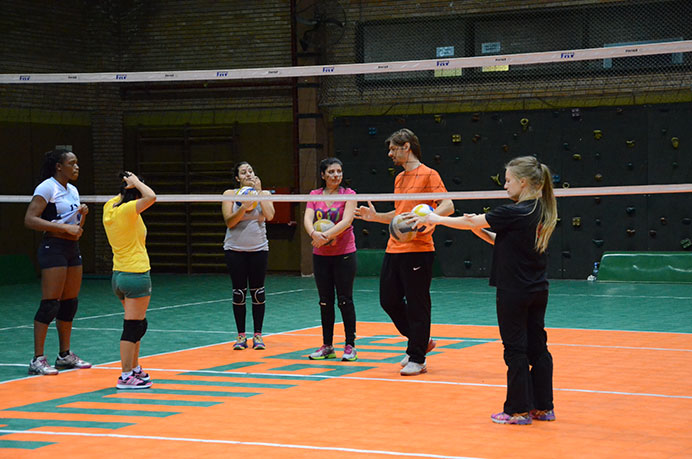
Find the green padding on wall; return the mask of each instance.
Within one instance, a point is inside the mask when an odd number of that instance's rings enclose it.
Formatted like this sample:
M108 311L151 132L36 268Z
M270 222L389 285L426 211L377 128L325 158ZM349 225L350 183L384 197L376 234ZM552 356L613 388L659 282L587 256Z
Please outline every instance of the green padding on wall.
M602 258L598 275L598 281L615 282L649 282L672 283L692 283L692 253L682 252L605 252Z
M379 277L385 251L376 249L361 249L357 251L358 263L357 276L374 276ZM436 259L433 266L433 277L442 277L443 275L441 268L437 259Z
M26 255L0 255L0 285L8 285L20 283L34 282L37 278L37 274L30 258Z

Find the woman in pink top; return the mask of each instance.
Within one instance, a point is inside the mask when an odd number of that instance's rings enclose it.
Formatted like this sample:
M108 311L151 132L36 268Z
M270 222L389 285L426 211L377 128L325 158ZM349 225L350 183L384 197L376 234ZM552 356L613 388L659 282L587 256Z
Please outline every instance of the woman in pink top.
M352 224L356 201L337 201L335 196L325 196L325 201L307 203L304 219L304 228L312 239L313 251L313 270L318 291L323 335L323 345L309 356L311 360L334 359L336 355L333 345L333 333L335 318L334 302L335 298L335 290L345 329L345 344L342 361L357 361L357 353L355 347L356 319L353 301L353 287L357 266L355 239ZM323 183L323 187L311 191L310 195L331 195L356 194L352 189L342 187L342 162L336 158L326 158L320 162L320 173ZM329 219L335 226L319 232L314 226L315 221Z

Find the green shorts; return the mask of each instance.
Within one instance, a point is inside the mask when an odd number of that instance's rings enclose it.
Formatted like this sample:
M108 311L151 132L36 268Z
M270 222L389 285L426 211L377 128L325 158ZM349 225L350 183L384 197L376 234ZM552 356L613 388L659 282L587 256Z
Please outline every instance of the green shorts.
M112 289L116 296L121 300L128 298L137 298L151 296L152 287L150 275L149 271L142 273L134 273L117 271L113 271L112 280Z

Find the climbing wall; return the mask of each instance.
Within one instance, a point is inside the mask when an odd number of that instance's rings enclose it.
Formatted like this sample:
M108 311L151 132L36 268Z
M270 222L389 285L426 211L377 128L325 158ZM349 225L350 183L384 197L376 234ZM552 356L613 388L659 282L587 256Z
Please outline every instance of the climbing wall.
M359 193L392 193L395 175L402 170L393 168L384 140L395 130L406 127L414 131L421 140L424 163L438 171L449 191L501 190L504 180L504 164L515 156L535 155L553 171L553 183L556 188L685 183L692 182L692 110L687 103L674 105L582 108L537 111L370 117L339 117L334 120L335 155L343 161L345 182ZM691 251L692 196L688 194L598 196L558 199L559 221L549 247L549 275L554 278L587 278L604 251ZM446 276L487 276L492 248L468 232L439 227L434 235L439 261ZM384 249L388 236L386 225L355 221L357 248ZM499 200L454 201L456 211L479 213L509 201ZM393 203L375 203L379 212L393 209Z

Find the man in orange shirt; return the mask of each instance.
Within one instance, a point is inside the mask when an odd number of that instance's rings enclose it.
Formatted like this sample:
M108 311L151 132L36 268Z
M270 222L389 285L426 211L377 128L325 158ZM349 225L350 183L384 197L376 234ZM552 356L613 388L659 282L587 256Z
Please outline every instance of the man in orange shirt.
M408 376L421 374L427 371L425 355L436 345L430 338L431 318L430 289L435 251L432 235L433 230L425 232L419 233L410 241L402 242L390 236L384 258L380 278L380 303L402 335L408 338L407 356L401 361L401 375ZM395 166L402 166L405 170L398 174L395 180L395 193L443 193L447 191L438 173L421 163L422 153L420 143L416 135L407 128L395 132L385 141L389 150L388 154ZM452 201L448 199L423 201L395 201L395 210L379 214L371 202L356 209L355 217L363 220L389 224L395 215L408 213L418 204L428 204L434 208L435 213L444 216L450 215L454 211Z

